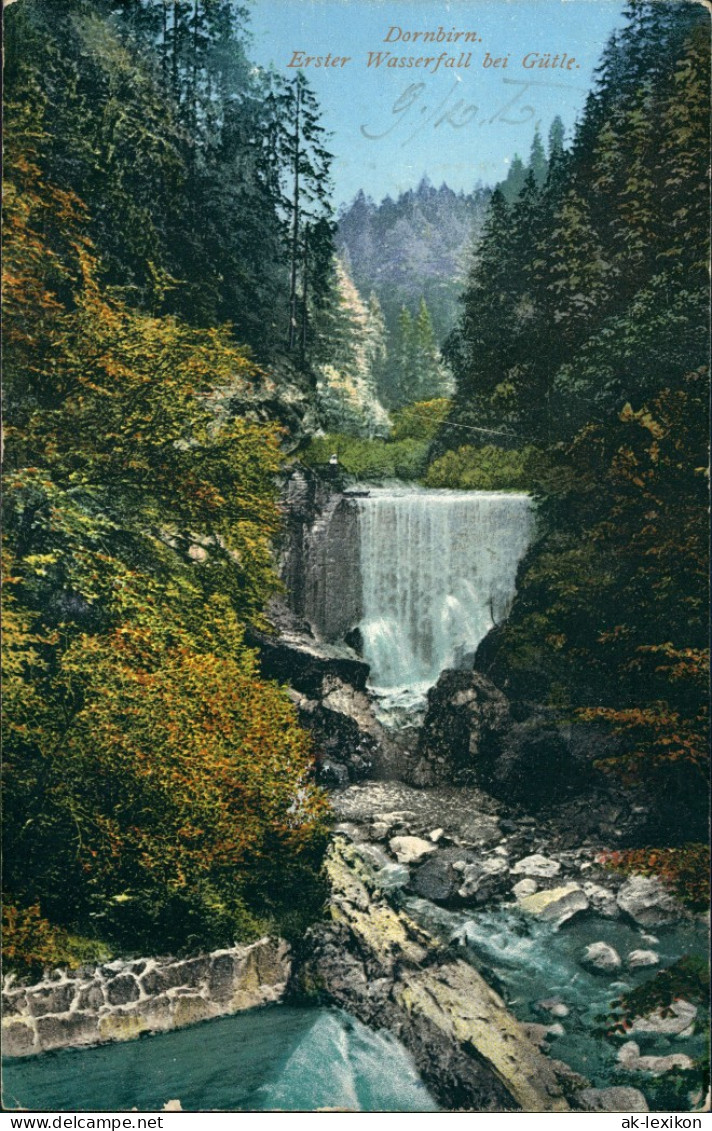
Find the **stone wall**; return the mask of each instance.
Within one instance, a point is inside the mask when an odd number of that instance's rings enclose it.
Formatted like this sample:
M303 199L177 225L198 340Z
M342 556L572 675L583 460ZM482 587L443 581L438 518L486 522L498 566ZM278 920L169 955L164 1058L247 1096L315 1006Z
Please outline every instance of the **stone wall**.
M188 959L158 958L113 961L96 967L51 971L41 983L26 987L8 974L3 989L3 1053L8 1056L24 1056L62 1047L94 1045L101 1042L132 1039L143 1033L165 1031L277 1001L283 996L291 971L291 958L288 945L281 939L264 938L251 945L222 950Z

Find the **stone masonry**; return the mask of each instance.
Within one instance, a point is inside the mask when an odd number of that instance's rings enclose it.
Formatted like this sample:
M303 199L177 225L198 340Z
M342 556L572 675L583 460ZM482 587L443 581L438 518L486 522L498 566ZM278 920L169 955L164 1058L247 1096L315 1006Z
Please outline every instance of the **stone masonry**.
M8 975L3 986L3 1053L8 1056L23 1056L63 1047L87 1046L110 1041L129 1040L143 1033L169 1030L281 1000L291 973L291 957L287 943L280 939L263 938L251 945L231 948L188 959L158 958L113 961L99 966L47 972L44 981L28 987Z

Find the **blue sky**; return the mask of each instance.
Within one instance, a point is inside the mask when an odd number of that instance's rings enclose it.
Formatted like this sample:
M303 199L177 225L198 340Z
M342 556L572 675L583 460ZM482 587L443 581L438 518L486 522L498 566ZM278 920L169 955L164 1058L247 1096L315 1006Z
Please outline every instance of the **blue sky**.
M436 186L445 180L453 189L469 191L479 181L490 185L502 179L515 152L526 160L537 121L545 140L553 116L561 115L570 138L608 35L623 22L621 0L305 0L255 0L250 4L252 40L249 56L259 67L274 67L288 78L297 72L289 66L297 50L314 57L350 58L346 65L302 67L319 99L326 128L333 134L329 147L335 156L332 171L337 205L351 200L360 187L377 200L415 186L425 173ZM369 54L381 51L397 58L440 56L441 51L463 63L470 52L469 67L424 66L413 68L367 65ZM406 42L405 32L439 30L445 34L457 31L477 33L477 42ZM564 67L524 67L524 60L537 62L548 54L552 63L557 54ZM488 54L490 60L508 58L506 67L484 66Z

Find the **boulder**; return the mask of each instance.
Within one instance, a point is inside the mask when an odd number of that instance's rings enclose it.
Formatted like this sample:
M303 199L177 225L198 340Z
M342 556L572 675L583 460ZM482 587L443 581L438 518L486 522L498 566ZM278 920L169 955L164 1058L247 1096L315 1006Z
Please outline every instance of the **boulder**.
M458 897L463 900L481 903L492 897L502 886L503 881L508 873L507 862L500 857L493 856L465 866L461 873L463 881L457 892Z
M492 767L500 753L503 740L511 725L508 700L485 676L473 671L445 670L428 694L428 705L417 748L416 765L412 775L414 784L420 786L450 783L486 783L490 776Z
M572 917L576 914L588 909L589 905L588 899L580 886L575 883L570 883L564 886L553 889L547 889L525 897L518 902L521 910L543 920L553 922L558 926Z
M360 691L364 691L369 671L369 665L347 646L327 644L307 635L294 632L283 632L275 636L254 632L250 637L250 643L258 645L260 669L264 676L289 685L310 698L316 698L321 694L324 677L334 677Z
M432 853L437 851L436 845L419 837L411 836L396 836L389 841L389 848L400 864L410 865L419 863Z
M537 1047L546 1052L548 1048L547 1038L548 1036L548 1026L539 1023L531 1022L525 1022L523 1025L524 1030L529 1038Z
M655 966L660 963L660 956L653 950L633 950L628 954L626 962L629 969Z
M562 865L557 861L539 854L533 854L520 860L513 866L511 870L513 874L529 877L552 878L559 874Z
M583 889L587 896L593 910L598 914L607 918L616 918L620 913L615 894L607 888L605 888L598 884L589 881L583 884Z
M646 1072L655 1075L661 1075L674 1069L688 1070L694 1068L694 1061L688 1055L676 1053L661 1056L647 1055L641 1055L639 1045L631 1040L623 1045L618 1054L617 1059L623 1070Z
M513 885L512 891L516 899L520 900L527 896L534 894L538 889L539 886L535 880L530 878L526 878Z
M370 777L380 766L380 760L390 749L390 741L375 717L368 695L335 676L324 677L318 698L309 698L297 692L291 695L297 708L300 724L311 733L314 743L320 784L339 789L345 789L350 782Z
M383 841L389 838L392 831L392 826L387 821L377 820L371 824L369 832L369 838L375 841Z
M652 876L632 875L620 889L617 896L618 906L635 922L644 927L661 925L677 921L685 915L681 906L665 888L657 877Z
M537 1009L550 1013L552 1016L560 1018L568 1016L570 1011L568 1006L558 998L551 998L537 1002Z
M588 1112L635 1113L647 1113L649 1109L645 1097L638 1089L624 1086L617 1086L603 1089L593 1088L584 1088L576 1094L576 1100L580 1110Z
M411 882L411 890L422 898L440 903L447 903L452 901L462 883L461 873L452 866L458 863L473 864L475 858L471 852L456 848L439 849L439 850L427 858L418 869Z
M674 1000L665 1010L658 1009L643 1017L634 1017L629 1031L630 1035L645 1034L672 1036L679 1036L688 1030L696 1018L698 1010L695 1005L683 999Z
M490 769L489 777L482 782L495 794L525 805L529 809L544 809L559 805L568 796L589 787L592 772L590 762L580 765L572 756L569 740L571 729L544 714L530 716L526 721L514 723L503 737L499 756Z
M613 947L603 941L598 941L587 946L580 960L582 966L594 973L608 975L617 972L623 965L619 954Z

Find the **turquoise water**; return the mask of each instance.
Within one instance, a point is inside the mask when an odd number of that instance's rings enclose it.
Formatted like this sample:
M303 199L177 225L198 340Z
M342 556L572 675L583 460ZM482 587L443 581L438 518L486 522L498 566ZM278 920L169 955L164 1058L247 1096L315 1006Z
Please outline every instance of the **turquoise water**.
M390 1034L373 1032L342 1011L275 1006L205 1023L184 1030L83 1050L65 1050L3 1063L3 1107L33 1111L157 1111L169 1100L179 1099L185 1111L309 1111L333 1107L365 1112L436 1112L438 1108L418 1076L410 1056Z
M622 1039L606 1040L601 1032L604 1017L618 997L653 977L657 968L623 969L606 977L583 968L580 958L588 943L604 940L623 956L637 948L653 949L660 955L660 969L670 965L683 953L706 959L709 943L708 927L699 920L684 921L671 927L655 929L656 942L648 944L634 925L593 915L576 917L557 930L552 924L535 920L514 909L499 908L481 912L449 911L419 898L405 897L405 909L428 929L459 946L461 955L481 971L487 981L499 991L515 1016L523 1021L550 1024L558 1021L562 1030L550 1039L551 1053L588 1078L595 1086L630 1085L641 1088L652 1110L688 1110L686 1089L696 1087L694 1079L678 1081L675 1073L655 1079L645 1072L626 1073L616 1060ZM706 1045L704 1013L702 1009L693 1036L686 1039L648 1034L632 1036L645 1055L684 1053L695 1059L703 1055ZM559 1020L537 1006L540 1001L556 997L568 1007L568 1015Z

